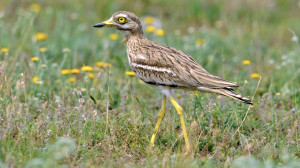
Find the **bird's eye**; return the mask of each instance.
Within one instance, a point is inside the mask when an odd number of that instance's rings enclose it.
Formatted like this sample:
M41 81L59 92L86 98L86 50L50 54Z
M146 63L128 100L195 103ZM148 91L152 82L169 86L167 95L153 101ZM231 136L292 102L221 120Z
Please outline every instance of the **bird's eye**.
M117 22L121 24L123 24L127 22L127 21L125 17L119 17L118 19L117 17Z

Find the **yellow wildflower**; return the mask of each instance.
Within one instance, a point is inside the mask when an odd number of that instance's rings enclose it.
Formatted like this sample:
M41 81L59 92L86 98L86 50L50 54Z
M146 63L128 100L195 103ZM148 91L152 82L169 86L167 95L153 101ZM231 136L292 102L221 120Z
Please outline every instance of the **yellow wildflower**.
M251 61L249 60L243 60L242 63L244 65L250 65L251 63Z
M39 59L38 57L37 57L31 57L31 61L35 62L40 60Z
M76 81L77 80L73 77L70 77L66 80L71 83Z
M41 67L43 68L47 68L47 65L46 64L42 64Z
M146 24L150 24L154 23L154 19L155 20L153 17L145 17L144 21Z
M196 41L196 45L199 46L205 44L205 40L203 39L199 39Z
M82 66L81 69L83 71L87 71L85 72L89 71L93 71L95 69L93 67L89 66Z
M157 29L155 32L156 35L160 36L164 36L165 35L165 31L162 29Z
M148 33L153 33L155 31L155 27L153 26L147 26L145 31Z
M66 75L71 73L71 70L69 69L63 69L59 72L63 75Z
M119 35L114 33L113 33L109 35L109 39L112 40L118 40L119 39Z
M44 33L39 32L35 34L35 37L36 41L43 41L48 39L48 35Z
M108 63L102 62L98 61L100 62L96 62L96 66L101 67L108 68L109 67L110 69L112 65Z
M35 3L34 3L32 4L31 5L31 10L36 13L39 13L41 9L41 6L39 4Z
M44 52L48 50L46 49L48 48L43 47L39 48L39 50L40 52Z
M195 93L190 93L191 98L193 96L197 96L195 97L199 96L198 92L193 92Z
M132 71L126 71L125 74L129 76L135 76L135 73Z
M252 73L250 76L251 78L256 79L260 78L260 74L256 73Z
M37 82L39 79L40 78L36 76L32 78L32 80L33 82Z
M9 49L7 48L1 48L1 52L4 53L8 53L9 51Z
M33 82L37 84L43 84L43 82L39 80L40 78L36 76L32 78L32 82Z
M70 72L72 74L79 74L80 72L80 70L76 68L75 69L71 69Z
M96 76L92 73L88 73L88 75L87 75L90 79L94 79L95 77Z

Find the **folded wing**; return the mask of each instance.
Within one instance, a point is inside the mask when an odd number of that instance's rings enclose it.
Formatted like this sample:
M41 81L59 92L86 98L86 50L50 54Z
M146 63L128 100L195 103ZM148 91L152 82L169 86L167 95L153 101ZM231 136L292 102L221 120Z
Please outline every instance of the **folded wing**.
M221 88L238 87L238 85L234 83L213 75L209 73L195 61L192 57L177 49L156 44L151 42L147 45L141 47L135 54L130 56L131 66L134 71L139 78L145 82L150 84L154 84L172 86L176 86L192 88L202 87L215 88ZM152 48L150 50L146 48Z

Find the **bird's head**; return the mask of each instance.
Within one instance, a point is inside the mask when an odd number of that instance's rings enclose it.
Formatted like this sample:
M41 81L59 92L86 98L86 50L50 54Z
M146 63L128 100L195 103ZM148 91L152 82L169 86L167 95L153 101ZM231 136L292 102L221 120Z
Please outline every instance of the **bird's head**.
M111 18L105 21L94 25L93 27L99 28L104 27L113 27L123 32L126 36L135 35L143 35L142 25L138 17L134 14L130 12L124 11L118 11L120 12L115 12L111 17Z

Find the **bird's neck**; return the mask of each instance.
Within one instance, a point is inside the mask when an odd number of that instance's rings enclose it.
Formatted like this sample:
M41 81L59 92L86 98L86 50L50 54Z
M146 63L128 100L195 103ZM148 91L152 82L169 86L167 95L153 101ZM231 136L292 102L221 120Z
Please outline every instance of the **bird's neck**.
M126 45L127 53L129 61L132 59L130 58L129 58L131 54L129 53L131 53L138 50L142 47L143 47L144 44L148 43L148 41L145 36L141 35L131 35L126 37Z
M141 26L140 26L138 27L137 27L131 30L124 31L124 30L122 31L125 36L127 41L131 39L140 38L140 39L145 38L144 35L143 31Z
M128 42L132 42L142 40L146 40L146 39L143 33L127 33L129 34L124 33L126 38L127 43Z

